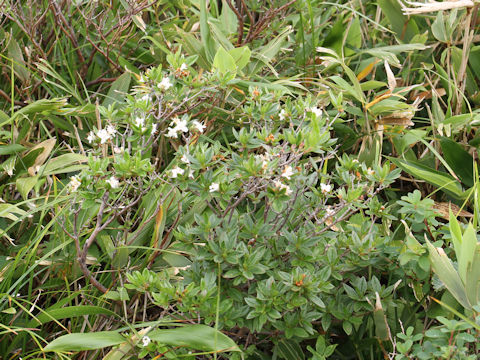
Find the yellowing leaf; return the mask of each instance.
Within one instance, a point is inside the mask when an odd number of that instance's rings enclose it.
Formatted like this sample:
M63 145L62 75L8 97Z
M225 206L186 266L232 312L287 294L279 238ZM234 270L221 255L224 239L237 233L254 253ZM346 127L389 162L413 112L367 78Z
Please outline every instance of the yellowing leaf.
M361 81L362 80L371 73L375 65L380 61L379 59L375 59L375 60L365 67L357 76L357 80Z

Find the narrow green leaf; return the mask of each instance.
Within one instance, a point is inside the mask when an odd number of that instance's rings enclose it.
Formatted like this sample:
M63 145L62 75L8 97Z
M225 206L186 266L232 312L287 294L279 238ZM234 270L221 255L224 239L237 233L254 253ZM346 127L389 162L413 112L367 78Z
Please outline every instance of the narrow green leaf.
M214 352L231 351L241 351L232 339L220 332L208 326L202 325L189 325L171 329L159 329L151 331L148 335L151 339L170 346L179 346L204 351ZM215 344L215 339L217 340Z
M121 102L125 98L125 94L128 92L130 85L131 80L131 76L129 72L125 72L114 81L111 86L104 101L103 100L102 106L107 107L112 104L116 102Z
M461 305L470 310L471 305L468 301L464 286L458 273L454 268L451 262L444 252L442 248L436 248L427 240L426 240L429 251L431 264L434 271L450 292Z
M35 327L39 325L42 325L51 321L82 316L89 315L97 315L102 314L112 316L117 316L114 312L104 308L96 306L84 305L79 305L77 306L69 306L61 308L53 309L48 309L41 313L36 315L36 319L31 320L27 326L30 327Z
M467 187L472 187L474 184L473 167L474 161L472 156L458 143L446 137L441 137L440 144L442 149L443 155L445 160L455 173Z
M80 351L100 349L121 344L125 339L123 336L116 332L112 331L101 331L103 332L83 333L74 333L61 336L48 344L44 349L46 351Z
M444 192L457 199L464 199L465 195L458 181L449 175L430 168L417 161L411 160L406 160L390 157L386 157L398 167L417 178L425 181L440 188Z

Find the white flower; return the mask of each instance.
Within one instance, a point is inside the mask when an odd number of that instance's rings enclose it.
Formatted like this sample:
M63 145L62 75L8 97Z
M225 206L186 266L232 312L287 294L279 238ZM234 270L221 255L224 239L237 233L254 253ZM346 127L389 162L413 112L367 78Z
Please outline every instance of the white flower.
M185 153L181 158L181 161L186 164L190 164L190 162Z
M332 188L332 185L328 184L321 183L320 185L321 191L323 194L327 194L327 193L331 192Z
M189 173L188 177L192 179L194 179L194 175L193 170L190 170Z
M168 130L167 134L164 135L167 137L178 138L178 136L176 128L168 128Z
M180 131L184 132L188 132L187 121L185 120L179 120L175 128L177 132Z
M373 176L375 173L375 171L369 167L367 170L367 174L371 176Z
M98 139L99 138L101 139L100 143L103 144L110 140L112 136L106 129L102 129L97 132Z
M176 125L178 125L178 123L182 120L178 117L176 117L172 119L172 123Z
M79 177L77 176L72 176L71 178L70 176L70 181L69 185L71 193L72 192L76 192L81 185L81 181Z
M286 117L289 114L284 110L286 109L282 109L280 113L279 114L280 121L281 120L283 121Z
M113 148L115 154L122 154L124 151L124 147L120 147L120 148L115 146L114 149Z
M143 347L147 347L150 344L151 340L148 336L144 336L142 339Z
M335 214L335 210L333 210L331 206L327 206L325 209L325 215L326 217L330 217L334 215Z
M289 166L285 166L282 172L281 176L289 180L290 180L290 178L294 173L291 166L287 165Z
M164 77L160 83L158 84L158 88L163 91L165 91L169 89L169 88L173 86L168 77Z
M110 185L112 189L114 189L118 188L120 184L118 180L118 179L113 176L112 176L107 180L105 181Z
M106 130L107 133L111 136L115 135L116 131L116 130L113 126L109 125L107 125Z
M286 190L285 193L286 195L290 195L292 192L292 191L289 186L282 183L281 181L277 180L274 182L275 188L276 188L280 190L284 189Z
M87 139L89 143L91 143L95 141L96 137L93 131L90 131L88 134Z
M307 111L312 112L317 116L315 117L320 117L322 114L322 110L317 107L312 107L308 109L307 110Z
M209 188L209 192L215 192L219 190L219 184L217 183L212 183Z
M182 175L184 174L184 170L181 168L177 166L175 167L171 170L171 177L173 178L177 178L178 175Z
M140 98L142 99L140 100L148 102L151 101L151 96L150 94L146 94Z
M139 81L139 82L144 83L146 81L143 75L141 75Z
M136 117L134 122L136 127L142 128L144 126L145 122L145 118L140 117Z
M151 134L153 135L154 134L157 132L157 124L155 123L156 124L152 124Z
M192 123L195 128L201 133L203 133L203 132L206 127L206 126L196 120L192 120L194 121Z
M179 69L181 70L179 71L184 71L188 69L188 66L184 63L182 63L182 64Z

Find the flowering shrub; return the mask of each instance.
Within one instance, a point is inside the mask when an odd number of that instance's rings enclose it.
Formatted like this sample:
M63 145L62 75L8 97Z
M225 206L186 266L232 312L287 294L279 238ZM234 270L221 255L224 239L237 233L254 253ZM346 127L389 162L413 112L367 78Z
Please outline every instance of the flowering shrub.
M265 336L297 342L313 338L335 326L350 335L366 321L363 316L374 311L369 302L380 296L383 301L392 301L394 285L385 286L374 276L367 282L364 275L371 265L389 267L382 257L390 239L388 231L380 222L389 219L377 195L398 177L399 170L391 171L389 163L372 168L345 154L337 159L336 141L331 136L331 128L339 114L322 111L314 97L293 98L283 93L252 85L244 90L237 88L235 79L225 81L221 71L199 74L190 66L195 60L178 54L169 56L170 69L152 68L140 77L134 91L121 106L100 107L98 126L89 133L87 139L90 145L88 169L72 177L67 189L73 196L73 210L62 227L75 241L78 261L86 278L109 298L116 301L133 299L136 292L145 294L145 316L160 311L164 320L178 319L213 324L234 334L248 346L250 353L269 350L261 346ZM126 286L118 286L105 276L99 281L87 265L87 255L94 257L103 251L116 267L129 266L133 269L121 281ZM157 348L144 338L145 347Z

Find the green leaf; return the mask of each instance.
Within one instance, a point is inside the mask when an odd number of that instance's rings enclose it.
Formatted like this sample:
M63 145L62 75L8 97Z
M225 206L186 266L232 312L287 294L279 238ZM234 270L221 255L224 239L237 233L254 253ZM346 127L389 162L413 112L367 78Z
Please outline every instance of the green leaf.
M46 351L76 351L95 350L117 345L124 342L125 338L117 332L113 331L100 331L102 332L84 333L74 333L61 336L48 344L44 349Z
M465 290L458 272L454 268L451 262L445 253L442 248L436 248L427 240L426 240L429 251L431 264L434 271L446 287L459 303L465 308L470 309L471 305L468 300Z
M381 302L378 292L376 292L376 303L373 315L374 316L375 330L375 334L378 339L385 341L389 339L389 335L390 333L388 324L386 316L383 308Z
M40 170L39 173L46 175L63 173L65 172L61 170L68 169L70 170L70 165L77 163L87 162L87 157L83 155L79 154L71 153L67 153L69 154L64 154L57 157L48 161L43 168L43 170ZM83 165L80 169L84 167Z
M200 31L202 44L204 49L207 61L211 63L214 56L215 51L216 47L211 35L210 30L208 23L208 17L209 15L207 11L206 5L206 1L200 0Z
M467 187L472 187L474 184L473 166L474 162L473 157L458 143L446 137L441 137L440 144L442 149L443 155L445 160L455 173Z
M125 72L114 81L111 86L104 101L103 100L102 106L107 107L112 104L116 102L122 102L128 92L130 85L131 80L131 76L129 72Z
M466 196L457 180L449 175L430 168L417 161L411 160L404 160L391 157L386 157L398 167L417 178L425 181L440 188L444 192L457 199L464 199Z
M8 50L8 55L13 61L13 65L15 73L24 83L30 79L30 73L26 67L22 52L20 47L14 37L9 35L9 39L7 48Z
M39 177L37 176L33 176L35 177L22 178L18 178L16 181L16 186L22 197L26 200L28 197L28 193L31 191L38 181Z
M214 352L231 351L241 351L232 339L215 329L204 325L189 325L171 329L159 329L151 331L148 335L151 339L170 346L179 346L204 351Z
M465 285L466 285L467 272L472 263L474 258L477 245L477 241L476 232L472 224L470 222L462 237L461 250L459 254L457 254L458 270L460 277Z
M110 316L117 316L114 312L104 308L96 306L84 305L79 305L77 306L71 306L60 308L52 309L48 309L41 313L36 315L35 319L31 320L27 326L30 327L35 327L39 325L42 325L51 321L82 316L89 315L97 315L102 314Z
M432 33L435 38L439 41L445 43L449 41L447 34L444 17L443 16L443 12L439 11L431 27Z
M286 360L304 360L305 358L303 351L299 344L295 341L291 339L287 340L288 339L281 339L278 343L276 347L277 352L280 357Z
M222 75L226 75L229 72L235 74L236 74L236 66L234 58L222 47L219 47L213 61L213 68L218 70Z
M471 304L478 304L480 301L480 246L477 245L474 251L474 255L472 256L472 260L469 264L466 272L465 285L466 290L468 299Z
M229 50L229 53L232 57L233 58L238 70L242 69L247 65L250 60L251 54L251 52L247 45L242 47L236 48Z
M23 210L12 204L0 204L0 217L7 218L13 221L19 220L18 216L22 216L22 217L27 215L27 212Z
M27 149L25 147L19 144L11 144L9 145L4 145L0 146L0 155L7 155L17 153Z
M397 37L402 41L408 43L415 35L419 33L418 27L413 17L408 17L403 14L400 4L397 0L378 0L378 4L390 23L392 28L395 32Z

